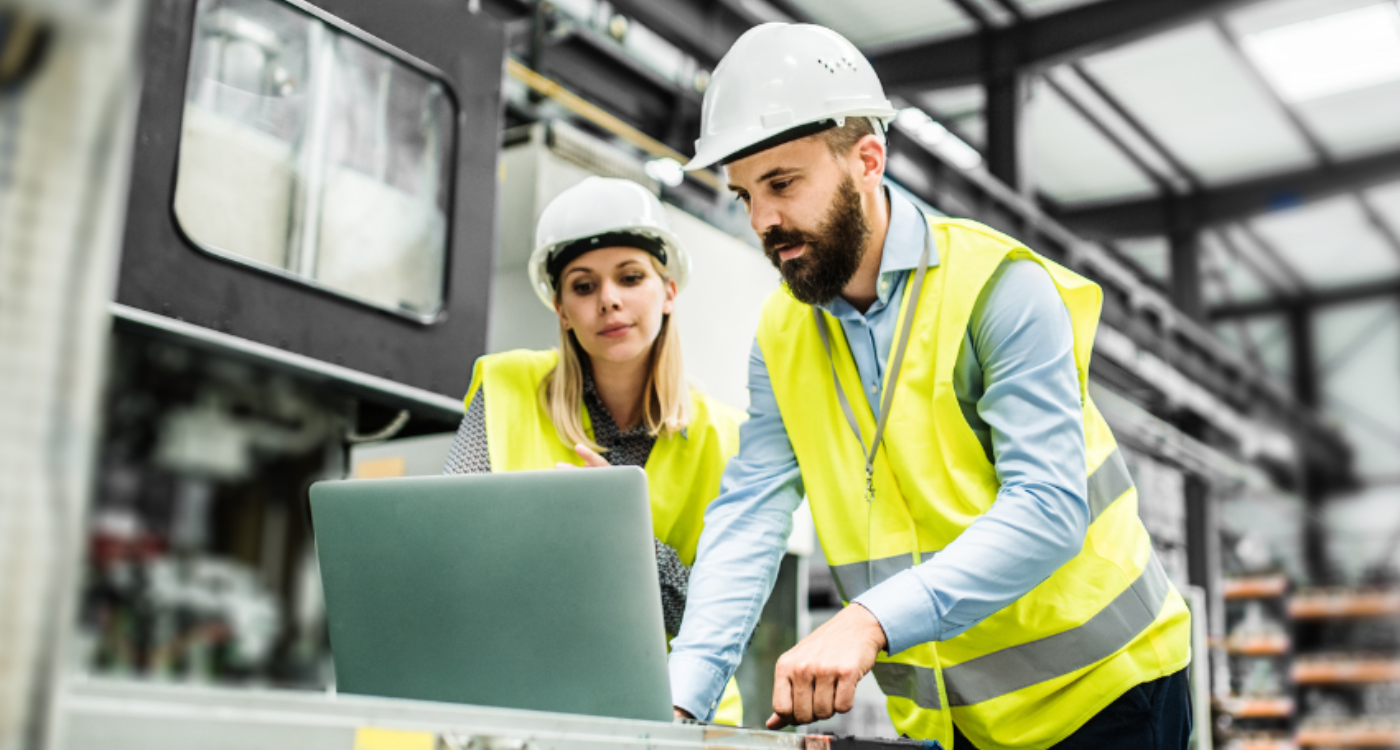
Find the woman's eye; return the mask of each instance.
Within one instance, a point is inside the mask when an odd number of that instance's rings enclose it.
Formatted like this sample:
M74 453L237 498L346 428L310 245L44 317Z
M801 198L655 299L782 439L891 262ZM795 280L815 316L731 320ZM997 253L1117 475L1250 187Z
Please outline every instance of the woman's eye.
M580 295L586 295L591 291L592 285L588 283L576 283L572 288L574 293Z
M632 274L624 277L624 282L630 285L634 285L641 282L645 277L640 274Z

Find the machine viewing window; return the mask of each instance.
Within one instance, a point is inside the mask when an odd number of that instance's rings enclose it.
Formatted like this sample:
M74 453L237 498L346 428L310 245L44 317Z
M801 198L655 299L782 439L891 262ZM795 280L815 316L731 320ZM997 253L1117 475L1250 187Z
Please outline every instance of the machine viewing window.
M174 209L186 237L206 251L287 275L354 299L426 321L443 307L455 109L443 84L417 68L281 0L199 0L185 104Z

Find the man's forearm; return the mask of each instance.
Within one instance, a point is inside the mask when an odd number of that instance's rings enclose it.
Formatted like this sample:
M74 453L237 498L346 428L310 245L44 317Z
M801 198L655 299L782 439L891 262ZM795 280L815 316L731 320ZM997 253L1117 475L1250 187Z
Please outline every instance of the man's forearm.
M1071 558L1082 548L1088 513L1076 495L1052 488L1005 487L996 503L942 552L878 585L856 598L856 602L870 610L879 619L888 640L888 652L894 654L920 643L944 640L958 635L1023 596Z
M755 508L749 503L736 503L734 507L712 507L707 516L696 564L692 571L685 615L680 634L672 643L670 662L673 703L698 718L710 719L725 685L742 657L743 649L772 588L791 527L791 511L785 502L769 502Z

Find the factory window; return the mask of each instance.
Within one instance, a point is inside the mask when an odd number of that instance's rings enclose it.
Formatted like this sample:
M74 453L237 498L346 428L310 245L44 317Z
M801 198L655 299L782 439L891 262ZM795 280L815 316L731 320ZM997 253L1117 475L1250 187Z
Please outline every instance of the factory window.
M182 230L199 248L427 322L443 307L455 110L445 85L413 64L280 0L198 0L195 32L185 104L174 209Z

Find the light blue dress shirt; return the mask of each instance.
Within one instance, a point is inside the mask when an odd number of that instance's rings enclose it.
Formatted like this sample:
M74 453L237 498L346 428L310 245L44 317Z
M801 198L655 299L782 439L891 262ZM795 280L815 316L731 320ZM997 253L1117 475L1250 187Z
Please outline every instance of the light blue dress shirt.
M955 367L954 386L965 417L995 465L1001 485L995 504L943 550L855 598L881 622L892 655L916 644L953 638L1027 593L1081 550L1089 520L1082 412L1069 314L1047 272L1032 260L1003 262L977 302ZM669 661L673 703L703 720L712 717L724 686L736 667L772 586L803 491L802 476L780 415L762 353L755 342L749 359L750 419L742 425L740 451L725 467L720 496L709 505L690 584L684 622ZM894 340L905 284L923 249L927 225L919 209L895 191L889 189L890 221L882 253L877 300L862 314L839 296L824 308L840 321L860 375L871 414L878 414L880 385ZM843 419L830 429L849 430ZM936 246L929 265L939 263Z

